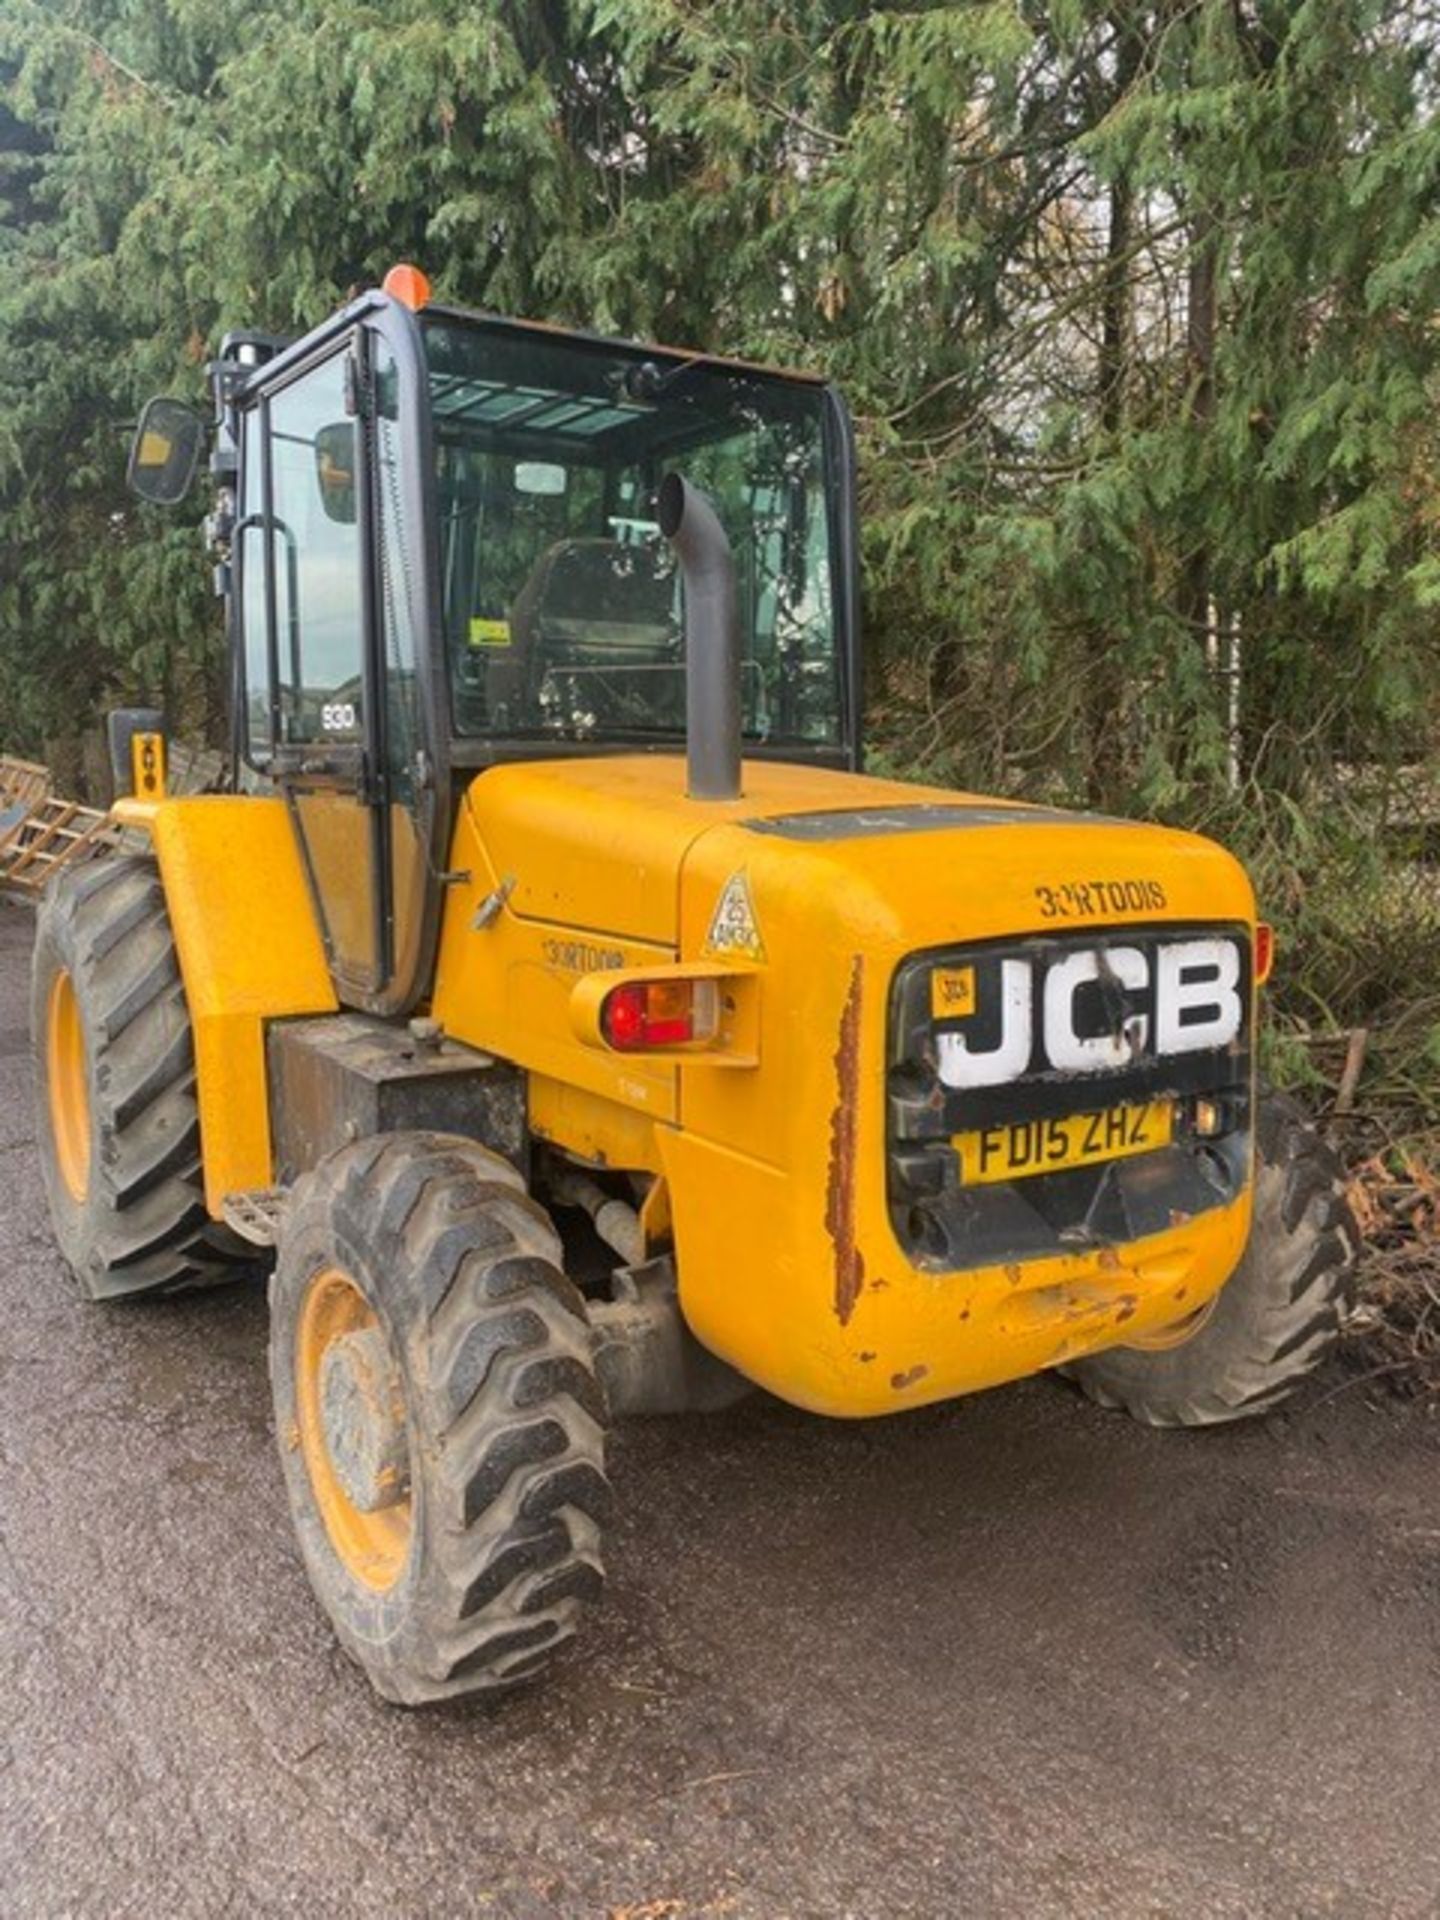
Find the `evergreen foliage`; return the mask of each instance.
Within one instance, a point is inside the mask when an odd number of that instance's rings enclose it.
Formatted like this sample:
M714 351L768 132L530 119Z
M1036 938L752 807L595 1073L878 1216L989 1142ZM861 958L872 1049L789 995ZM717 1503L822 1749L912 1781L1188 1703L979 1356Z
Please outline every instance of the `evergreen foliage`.
M301 330L404 256L456 301L828 369L847 389L863 429L871 732L880 761L980 787L1065 795L1195 817L1226 788L1231 660L1239 654L1238 759L1260 788L1300 794L1318 766L1421 757L1436 738L1440 614L1436 412L1440 293L1440 140L1435 9L1419 0L987 0L906 7L838 0L386 0L0 0L0 731L18 748L93 724L104 704L145 696L214 734L222 696L217 622L192 529L137 509L122 491L123 445L141 399L162 388L198 397L206 354L226 326Z

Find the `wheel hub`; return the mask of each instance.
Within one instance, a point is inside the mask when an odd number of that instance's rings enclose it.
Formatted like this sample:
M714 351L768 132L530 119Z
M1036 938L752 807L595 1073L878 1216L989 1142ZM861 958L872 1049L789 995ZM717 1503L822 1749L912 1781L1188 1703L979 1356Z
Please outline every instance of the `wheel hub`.
M402 1385L383 1333L377 1324L338 1335L327 1344L320 1367L320 1413L325 1444L336 1476L346 1497L362 1513L375 1513L400 1504L410 1493Z
M338 1266L320 1268L307 1284L295 1336L295 1433L316 1510L339 1562L355 1581L379 1593L393 1587L404 1571L412 1543L411 1493L403 1378L376 1312L354 1281Z

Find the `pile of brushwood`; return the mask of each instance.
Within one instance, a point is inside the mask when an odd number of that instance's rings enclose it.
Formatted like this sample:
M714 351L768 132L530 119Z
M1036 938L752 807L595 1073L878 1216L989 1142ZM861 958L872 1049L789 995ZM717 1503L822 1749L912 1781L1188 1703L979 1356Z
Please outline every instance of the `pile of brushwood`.
M1440 1393L1440 1183L1434 1158L1393 1139L1383 1124L1371 1123L1388 1142L1354 1164L1349 1192L1367 1244L1357 1331L1368 1344L1366 1371L1374 1378L1388 1378L1399 1390Z
M1276 970L1267 1001L1261 1060L1271 1080L1294 1089L1316 1115L1348 1172L1350 1199L1366 1245L1350 1355L1361 1378L1440 1398L1440 858L1440 813L1430 781L1412 774L1377 790L1352 774L1310 794L1308 807L1264 805L1253 794L1242 815L1218 824L1249 861L1264 912L1276 922L1279 938Z
M1427 999L1411 1002L1373 1027L1357 1026L1342 1034L1327 1024L1294 1020L1282 1030L1282 1044L1306 1049L1312 1078L1327 1097L1321 1109L1331 1142L1349 1175L1349 1196L1365 1243L1353 1351L1363 1377L1385 1382L1403 1392L1440 1394L1440 1053L1440 978Z

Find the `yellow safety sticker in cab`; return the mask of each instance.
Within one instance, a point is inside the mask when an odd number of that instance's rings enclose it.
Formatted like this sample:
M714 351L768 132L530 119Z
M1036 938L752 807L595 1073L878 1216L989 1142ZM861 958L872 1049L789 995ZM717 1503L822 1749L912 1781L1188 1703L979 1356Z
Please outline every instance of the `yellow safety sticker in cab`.
M1003 1122L954 1136L951 1142L960 1160L960 1181L965 1186L1010 1180L1142 1154L1169 1145L1174 1135L1174 1102L1168 1098L1140 1105L1117 1105L1098 1112Z
M936 967L932 969L930 979L932 1017L937 1020L967 1017L974 1012L976 1001L975 969L973 965L958 967Z
M472 616L468 628L468 642L471 647L508 647L511 643L511 632L509 620Z

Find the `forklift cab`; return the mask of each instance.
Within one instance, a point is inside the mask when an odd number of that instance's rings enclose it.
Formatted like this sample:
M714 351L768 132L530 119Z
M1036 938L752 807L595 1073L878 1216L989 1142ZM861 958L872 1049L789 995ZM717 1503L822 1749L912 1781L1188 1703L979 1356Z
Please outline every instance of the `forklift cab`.
M739 599L744 752L840 768L858 765L858 629L853 437L842 399L824 382L703 356L632 345L435 306L415 269L404 269L297 343L228 335L214 368L220 510L211 522L233 646L236 780L279 789L292 816L341 1003L379 1014L407 1012L430 980L454 809L463 775L501 761L633 750L682 751L685 734L682 585L654 514L660 480L677 471L711 498L733 548Z

